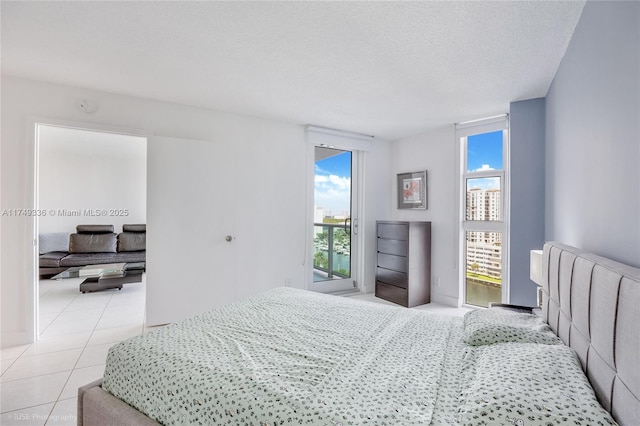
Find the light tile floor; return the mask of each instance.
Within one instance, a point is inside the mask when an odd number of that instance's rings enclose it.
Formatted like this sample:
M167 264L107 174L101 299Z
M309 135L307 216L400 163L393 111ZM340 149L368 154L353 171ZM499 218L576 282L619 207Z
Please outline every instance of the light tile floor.
M77 388L103 376L107 351L114 344L145 331L144 313L146 282L125 285L121 291L113 290L82 294L77 290L81 279L69 279L58 281L46 280L40 281L40 340L33 344L1 350L0 371L0 424L9 426L44 425L76 425ZM469 309L448 307L431 303L413 308L448 315L463 315ZM370 294L357 293L347 296L356 299L398 306Z
M0 350L0 424L9 426L44 425L76 425L77 388L103 376L107 351L112 345L125 339L142 333L145 329L144 317L146 284L143 277L143 283L125 284L122 290L110 290L82 294L77 290L81 279L53 280L43 280L39 282L40 298L40 340L33 344Z

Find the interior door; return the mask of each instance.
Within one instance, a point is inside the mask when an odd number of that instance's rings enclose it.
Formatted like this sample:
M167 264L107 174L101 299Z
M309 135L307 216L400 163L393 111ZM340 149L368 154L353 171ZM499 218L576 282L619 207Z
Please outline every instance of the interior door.
M314 214L312 250L313 256L313 278L308 288L313 291L329 293L356 289L358 219L357 214L357 152L325 146L314 146Z
M232 146L214 142L157 137L151 137L147 145L147 315L147 324L152 325L171 323L235 300L234 249L233 179L235 158Z

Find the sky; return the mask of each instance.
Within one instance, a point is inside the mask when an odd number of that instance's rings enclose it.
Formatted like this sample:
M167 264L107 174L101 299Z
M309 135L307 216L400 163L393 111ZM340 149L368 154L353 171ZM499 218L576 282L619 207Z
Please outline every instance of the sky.
M351 152L346 151L341 154L336 156L317 161L315 164L315 196L314 203L316 207L321 207L325 210L331 210L333 215L341 215L345 210L350 211L351 166Z
M499 170L503 169L502 135L502 130L494 132L469 136L467 139L467 165L468 171L493 170ZM475 188L489 189L492 188L499 189L499 178L486 178L484 179L474 179L468 181L468 189Z
M467 147L468 157L467 159L468 171L474 171L486 169L491 169L498 170L503 168L502 153L502 131L500 131L476 135L469 136L467 142Z

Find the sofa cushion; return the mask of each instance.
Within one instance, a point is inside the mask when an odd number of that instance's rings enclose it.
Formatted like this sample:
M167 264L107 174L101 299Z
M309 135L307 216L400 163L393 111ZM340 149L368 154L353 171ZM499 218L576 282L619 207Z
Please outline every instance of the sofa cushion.
M39 268L55 268L60 267L60 262L64 257L68 255L68 252L64 251L53 251L49 252L39 255Z
M133 251L132 252L112 253L76 253L70 254L60 260L60 266L67 267L91 265L95 264L118 263L124 263L145 262L146 258L146 251Z
M146 224L123 224L122 229L123 227L123 232L146 232Z
M102 234L70 234L69 251L71 253L115 253L117 248L117 234L113 233L108 233Z
M146 249L146 233L142 232L123 232L118 235L118 244L117 251L120 252L137 251Z
M114 233L114 225L109 225L92 224L88 225L76 225L76 232L82 234L99 234Z
M39 234L39 253L41 254L51 252L68 252L69 248L69 232L57 232L55 233L45 233Z
M146 262L146 251L143 250L139 251L132 251L126 252L116 253L115 258L115 262L136 263L142 262Z
M60 265L66 267L79 266L83 266L97 264L116 263L113 259L114 253L72 253L67 256L60 261Z

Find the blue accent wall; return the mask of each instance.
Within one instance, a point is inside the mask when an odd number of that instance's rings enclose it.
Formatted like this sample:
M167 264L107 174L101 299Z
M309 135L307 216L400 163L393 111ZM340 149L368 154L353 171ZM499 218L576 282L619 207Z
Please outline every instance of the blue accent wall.
M536 304L536 286L529 278L529 253L531 249L541 249L544 243L545 223L544 219L545 187L545 98L510 103L510 109L510 203L511 207L510 226L510 303L519 305L532 306Z
M546 97L546 198L545 237L635 266L640 268L640 6L640 2L595 2L588 1L567 50Z

